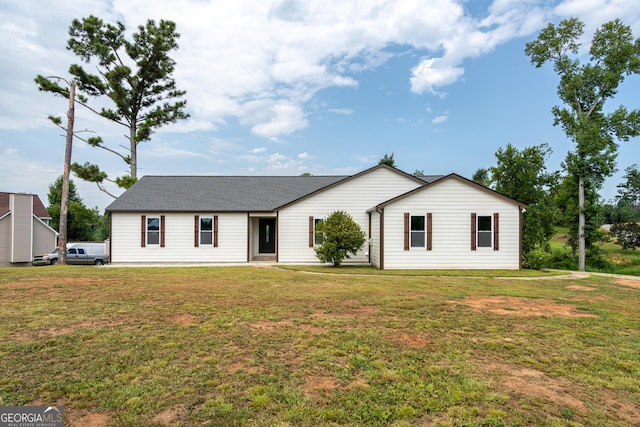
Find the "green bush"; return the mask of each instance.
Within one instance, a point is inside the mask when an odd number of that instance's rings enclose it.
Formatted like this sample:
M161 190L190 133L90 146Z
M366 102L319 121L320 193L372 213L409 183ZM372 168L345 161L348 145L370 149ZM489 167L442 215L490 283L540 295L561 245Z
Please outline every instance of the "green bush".
M541 248L537 248L527 253L523 256L523 267L530 269L538 270L549 267L551 263L552 255L546 251Z
M323 242L314 248L317 258L322 262L330 262L337 267L346 259L350 259L350 254L355 255L365 242L365 234L360 227L349 214L343 211L335 211L325 219L316 225L316 233L323 233Z

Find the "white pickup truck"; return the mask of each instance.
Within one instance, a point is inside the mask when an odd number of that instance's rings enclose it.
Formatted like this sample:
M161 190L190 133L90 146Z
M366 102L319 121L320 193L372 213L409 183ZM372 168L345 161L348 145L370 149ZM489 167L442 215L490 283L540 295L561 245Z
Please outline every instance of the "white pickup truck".
M105 252L105 247L104 243L69 243L67 246L67 264L74 265L102 265L109 262L109 257ZM58 247L48 254L39 254L34 256L32 264L36 266L45 265L52 265L57 264L59 256Z

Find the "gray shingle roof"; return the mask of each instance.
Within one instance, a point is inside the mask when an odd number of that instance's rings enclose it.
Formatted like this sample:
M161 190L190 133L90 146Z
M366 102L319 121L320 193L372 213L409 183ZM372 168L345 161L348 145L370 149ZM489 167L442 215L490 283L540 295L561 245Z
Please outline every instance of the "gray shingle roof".
M140 180L106 208L107 211L140 211L231 212L243 211L247 212L270 211L344 179L349 176L144 176Z

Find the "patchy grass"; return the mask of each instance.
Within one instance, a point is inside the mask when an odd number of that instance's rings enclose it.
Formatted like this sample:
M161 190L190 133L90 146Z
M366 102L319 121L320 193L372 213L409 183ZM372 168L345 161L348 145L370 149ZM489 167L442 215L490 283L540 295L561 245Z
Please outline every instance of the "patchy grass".
M354 266L352 265L344 264L338 267L330 265L278 265L278 268L294 271L299 271L328 274L348 274L369 275L392 276L423 276L427 277L431 276L462 277L483 277L487 278L496 277L530 277L553 276L557 275L568 274L556 271L545 271L524 269L518 270L495 270L487 269L449 270L426 269L416 270L381 270L373 266L361 265Z
M224 268L92 268L56 266L44 268L0 269L0 405L63 404L69 426L252 425L256 426L415 425L468 425L627 426L640 420L640 281L600 277L526 280L467 277L304 274L300 272L248 267Z

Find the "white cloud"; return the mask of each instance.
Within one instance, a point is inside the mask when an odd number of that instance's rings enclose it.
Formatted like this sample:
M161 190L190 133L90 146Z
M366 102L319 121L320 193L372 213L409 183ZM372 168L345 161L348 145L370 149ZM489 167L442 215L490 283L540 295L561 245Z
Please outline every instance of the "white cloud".
M253 154L256 154L261 153L266 151L266 148L262 147L258 148L255 148L251 150L252 155Z
M345 108L331 108L333 109L328 109L328 111L336 114L345 115L350 115L354 112L353 109Z
M638 4L636 0L566 0L559 3L554 10L555 14L562 19L567 19L573 17L578 17L585 25L584 34L582 38L583 50L587 49L595 31L604 23L619 18L626 25L631 26L634 32L634 36L637 38L640 32L640 17L638 14Z
M544 0L495 0L489 5L473 6L482 9L470 15L467 0L411 0L352 2L340 0L266 0L258 2L248 0L209 2L198 0L175 0L160 7L152 0L62 0L52 3L24 0L19 2L3 2L0 6L0 28L5 36L0 51L4 71L0 79L0 129L21 129L45 126L47 115L65 110L62 100L46 94L38 94L32 79L37 74L65 74L69 64L80 61L65 49L68 27L72 19L94 14L109 22L122 21L130 33L148 19L171 19L177 23L179 48L173 55L177 63L175 75L179 88L186 90L191 119L162 129L164 133L218 130L237 119L255 135L273 140L308 127L306 107L317 93L327 88L357 87L361 72L382 66L397 55L389 46L404 46L419 57L410 67L410 91L419 94L443 95L443 88L463 79L465 60L485 54L515 37L532 34L553 17L575 15L594 22L619 16L624 17L637 8L637 0L566 0L555 6ZM329 110L337 114L352 114L351 109L340 108Z
M424 59L415 67L411 71L412 75L410 79L412 92L420 94L427 91L435 95L442 95L435 88L455 83L464 73L464 68L449 65L437 58L431 58L429 59Z
M280 101L272 99L261 99L263 100L250 101L244 104L243 113L241 120L241 124L251 125L251 132L257 135L270 138L293 133L295 131L305 128L308 124L303 108L299 105L284 100Z
M210 156L201 152L198 152L182 148L179 148L180 144L176 142L170 143L165 143L157 142L149 146L152 147L144 152L150 156L161 158L171 158L175 159L180 158L186 159L191 158L195 158L210 159Z
M445 122L448 120L448 116L444 115L439 115L432 120L432 124L440 124Z

